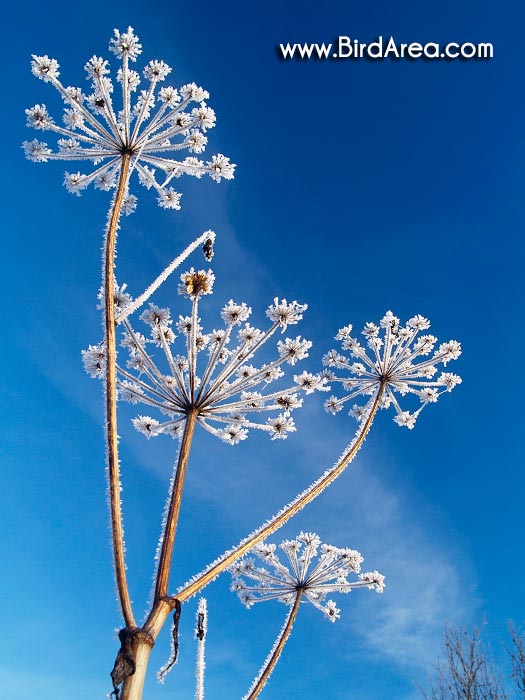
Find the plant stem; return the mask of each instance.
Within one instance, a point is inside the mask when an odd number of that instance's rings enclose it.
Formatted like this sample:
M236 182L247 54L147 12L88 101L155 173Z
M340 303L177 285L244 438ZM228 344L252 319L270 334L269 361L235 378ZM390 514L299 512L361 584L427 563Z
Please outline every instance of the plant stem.
M117 589L122 612L127 627L136 627L130 599L126 575L122 518L118 448L116 393L116 332L114 298L114 265L116 238L118 223L127 186L130 160L130 155L125 152L122 156L120 175L107 232L104 263L105 323L106 363L106 408L109 494L114 562Z
M260 674L252 690L243 700L255 700L266 683L276 664L281 654L283 648L290 634L300 605L303 589L299 589L295 600L284 627L269 659L265 667Z
M147 619L141 630L145 635L144 640L137 638L133 651L136 668L134 674L125 678L122 685L120 700L142 700L142 692L152 643L157 637L173 607L175 598L170 598L167 594L171 561L187 465L194 431L197 420L197 410L191 409L188 413L180 449L177 467L163 539L156 580L154 602ZM369 414L355 440L336 465L279 514L243 542L233 551L224 555L217 563L206 571L177 595L177 600L181 603L190 598L255 545L280 527L299 510L314 499L333 481L337 478L353 459L362 445L371 427L381 401L386 384L382 382ZM276 647L259 679L247 700L255 700L277 662L283 647L290 633L299 607L302 590L297 597Z
M204 685L205 663L205 650L207 623L207 608L206 599L202 598L199 603L197 615L197 627L196 631L197 643L196 680L195 700L204 700Z
M353 459L362 445L371 427L384 393L386 382L382 382L369 413L352 445L342 456L335 466L327 472L323 477L313 484L300 496L262 527L254 532L251 536L242 541L240 545L233 550L225 554L212 566L187 586L177 593L176 598L182 603L197 593L238 559L244 555L256 545L283 525L302 508L313 500L330 484L339 476ZM158 635L171 609L167 601L161 602L154 607L149 616L143 629L154 637Z
M151 640L139 633L134 642L132 651L135 664L135 672L131 675L126 677L123 682L119 698L119 700L142 700L142 694L149 658L151 653L152 645Z
M168 512L166 518L156 578L154 598L151 615L158 614L159 610L166 611L163 618L163 623L174 606L172 599L166 597L168 586L172 556L181 503L186 472L193 436L197 420L198 410L192 407L187 414L184 432L182 438ZM151 649L162 625L156 631L154 635L148 632L145 624L133 640L132 657L135 663L135 672L123 679L120 700L142 700L142 693Z
M193 408L188 412L180 448L176 472L163 537L156 578L153 611L157 607L158 603L167 595L172 555L182 497L184 483L191 445L198 414L197 409Z

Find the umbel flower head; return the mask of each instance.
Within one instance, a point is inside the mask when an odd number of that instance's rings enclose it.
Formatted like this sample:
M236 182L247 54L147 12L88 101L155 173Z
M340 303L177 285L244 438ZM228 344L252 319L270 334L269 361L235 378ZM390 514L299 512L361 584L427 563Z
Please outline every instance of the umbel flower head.
M157 191L159 205L165 208L180 209L180 194L170 186L172 180L186 174L200 178L204 173L216 181L233 178L235 166L222 154L213 155L206 163L195 156L204 152L207 142L206 131L215 125L215 113L207 104L208 92L192 82L177 89L162 85L172 69L162 61L152 60L146 65L141 74L129 67L143 51L132 27L122 34L115 29L108 48L122 63L115 76L121 88L117 106L114 84L110 77L109 61L94 55L84 66L91 86L87 93L79 87L65 87L59 79L59 63L47 56L33 56L32 71L35 76L53 85L60 93L65 105L62 125L56 123L43 103L26 110L27 125L36 129L54 132L58 136L57 151L52 151L48 144L34 139L23 144L27 158L36 162L45 162L49 160L90 161L94 166L90 173L66 172L64 182L68 191L77 194L91 184L102 190L110 190L116 187L123 155L131 156L131 170L136 170L140 183L148 189L153 188ZM131 213L136 205L136 197L128 193L124 205L124 212ZM182 159L176 155L184 150L192 154Z
M254 558L245 558L235 563L229 570L233 577L231 590L237 593L242 603L248 608L258 602L277 599L287 605L293 605L299 592L302 592L302 600L306 600L320 610L333 622L340 617L338 608L332 600L325 600L328 595L334 593L349 593L353 588L366 587L382 592L384 588L384 576L376 572L359 573L363 559L359 552L346 548L341 548L321 543L320 538L314 533L301 532L296 539L283 541L279 546L288 559L289 566L283 565L276 553L276 544L261 543L252 550L255 555L271 569L256 566ZM354 581L348 581L348 577L355 577Z
M221 311L223 327L204 333L198 313L199 299L213 291L214 276L212 272L191 269L181 275L179 293L191 301L191 312L174 323L169 309L151 305L139 317L149 328L149 338L134 329L126 317L122 323L125 329L122 345L130 354L125 368L117 364L119 397L124 400L157 408L170 418L161 421L141 414L133 421L136 429L150 437L165 433L174 437L181 435L187 415L192 411L196 412L198 421L206 430L230 444L236 444L245 439L251 427L267 432L272 439L283 439L296 429L290 413L303 404L302 395L325 389L325 379L305 371L293 376L293 381L278 390L269 386L285 376L282 367L286 364L293 366L308 355L312 343L298 336L277 341L277 359L258 366L252 364L256 354L279 328L283 333L288 326L298 324L307 306L299 303L276 299L266 312L271 325L264 331L247 323L252 310L244 303L228 302ZM104 376L105 350L102 343L82 352L85 369L93 376ZM150 348L162 349L167 365L167 372L160 370L153 358ZM115 303L119 310L132 303L121 287L116 289ZM172 347L179 336L184 346L184 354L174 354ZM207 357L198 372L201 356Z
M340 382L347 393L341 398L332 395L325 403L326 410L334 414L341 410L344 404L361 395L369 397L365 405L354 404L349 413L359 421L366 417L379 391L383 391L380 408L393 406L396 413L394 419L397 424L412 429L420 412L427 404L436 402L441 394L451 391L462 380L458 375L447 372L437 373L439 364L447 365L449 361L457 359L461 353L461 346L457 341L451 340L441 344L434 350L438 338L432 335L420 333L430 328L430 322L422 316L417 315L408 320L405 326L401 326L398 318L388 311L378 324L366 323L362 331L366 341L366 349L351 335L352 325L346 326L338 332L336 339L341 341L343 350L348 350L353 360L335 350L330 351L323 357L323 363L328 369L324 376L331 382ZM418 398L419 408L411 413L401 408L397 396L405 397L408 393ZM333 370L344 370L346 374L338 377Z

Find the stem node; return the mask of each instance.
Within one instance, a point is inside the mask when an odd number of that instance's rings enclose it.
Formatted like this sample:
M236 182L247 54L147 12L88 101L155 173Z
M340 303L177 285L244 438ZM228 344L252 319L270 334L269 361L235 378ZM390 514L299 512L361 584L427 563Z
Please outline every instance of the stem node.
M146 645L152 648L155 642L153 637L141 628L135 627L125 627L119 631L120 648L110 675L113 683L113 690L109 696L119 700L120 694L120 685L124 682L126 678L133 675L136 670L136 650L139 645Z

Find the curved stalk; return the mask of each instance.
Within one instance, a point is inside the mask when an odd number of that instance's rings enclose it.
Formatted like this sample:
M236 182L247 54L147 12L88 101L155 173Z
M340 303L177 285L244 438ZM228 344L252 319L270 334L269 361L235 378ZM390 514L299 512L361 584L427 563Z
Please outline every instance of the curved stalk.
M129 153L123 153L120 176L107 231L104 262L105 319L106 363L106 419L108 462L108 476L113 552L117 590L124 619L127 627L136 627L128 589L125 564L119 469L116 396L116 332L114 298L114 264L116 239L118 223L127 186L130 158Z
M172 555L182 497L183 488L193 435L197 420L198 413L196 409L192 409L188 412L180 448L176 472L163 537L156 578L153 610L155 610L158 604L167 594L171 562Z
M385 390L386 380L380 386L367 418L362 425L355 439L333 468L329 470L268 522L244 540L235 548L224 554L212 565L177 593L176 598L182 603L197 593L237 560L243 556L256 545L278 529L307 504L314 500L317 496L341 474L354 458L362 445L371 427ZM170 607L167 601L159 601L159 605L154 606L143 629L153 636L157 636L170 611Z
M258 677L254 682L250 690L243 700L256 700L272 672L281 654L283 648L290 634L300 605L303 589L299 589L296 598L283 628L265 664Z

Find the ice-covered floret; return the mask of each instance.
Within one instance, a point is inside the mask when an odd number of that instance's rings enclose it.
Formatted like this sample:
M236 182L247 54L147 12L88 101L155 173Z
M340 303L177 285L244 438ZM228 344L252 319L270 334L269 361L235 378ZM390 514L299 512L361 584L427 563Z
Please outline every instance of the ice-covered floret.
M132 421L134 426L137 430L145 435L148 439L159 434L159 421L149 417L140 415Z
M115 284L114 289L114 306L116 315L117 314L127 310L132 301L131 295L126 290L128 285L124 284L119 286L116 282ZM104 299L104 288L102 287L98 294L99 303L97 308L102 310L105 304Z
M35 162L54 160L92 162L92 172L65 173L64 183L69 192L79 195L90 184L101 190L110 190L116 187L124 156L131 159L130 171L136 171L140 183L148 189L155 188L159 207L179 210L181 194L169 185L173 178L186 174L199 178L206 174L216 182L233 178L235 167L225 155L217 154L205 163L191 156L179 160L179 152L185 149L191 153L203 153L207 143L206 131L215 125L215 113L206 103L209 93L193 83L183 86L179 90L162 84L172 69L162 61L152 59L141 72L147 88L139 91L141 76L128 64L137 60L143 49L131 26L125 33L115 30L108 49L122 62L115 76L121 88L117 99L108 60L92 56L84 65L91 92L84 94L81 88L63 85L59 78L59 62L46 56L33 56L32 71L35 76L54 85L65 103L63 119L64 126L59 126L50 115L45 105L38 104L26 110L28 126L58 134L58 148L54 152L46 143L35 140L23 142L26 158ZM136 198L128 193L123 213L132 213L136 206Z
M294 339L288 338L283 341L278 341L278 350L281 357L286 360L289 364L294 365L299 360L305 359L308 355L308 351L312 346L312 342L304 340L299 336Z
M320 391L328 391L330 387L326 386L326 380L318 375L304 371L299 375L294 375L294 382L304 390L305 394L310 394L317 390Z
M274 300L274 304L269 307L267 311L267 316L274 322L278 322L284 333L288 325L297 324L303 317L303 313L308 308L306 304L300 304L295 301L288 303L286 299L279 300L276 296Z
M58 70L59 66L58 62L54 59L50 59L47 55L41 56L32 55L33 60L31 66L33 75L38 78L46 82L57 80L60 74Z
M171 323L170 310L165 308L160 308L150 302L149 308L141 314L140 319L153 328L159 326L166 325Z
M336 336L347 355L331 350L324 356L323 362L329 369L330 375L325 375L326 381L339 382L346 393L342 398L331 396L325 403L326 410L333 414L339 412L345 403L359 396L365 396L367 400L364 405L353 404L349 413L359 421L365 420L380 391L382 396L378 407L385 409L393 406L396 414L394 420L399 425L412 430L421 411L429 403L436 403L443 392L449 392L462 381L457 374L443 372L436 377L438 365L446 366L449 361L457 359L461 353L461 345L453 339L436 347L437 338L429 334L420 335L420 331L426 331L430 326L429 320L419 314L413 317L402 327L398 318L388 311L378 324L366 323L362 331L366 343L364 347L352 334L352 326L343 327ZM417 398L416 408L411 412L401 407L398 398L410 394Z
M248 307L244 302L240 304L235 303L233 300L230 300L223 309L221 313L221 317L226 325L230 325L232 324L239 325L247 320L252 311L251 307Z
M122 33L118 30L114 28L114 37L110 39L109 50L116 56L121 59L129 58L130 60L135 61L142 52L142 47L137 36L135 35L132 27L128 27L127 32Z
M82 359L85 369L93 378L103 378L106 365L106 358L105 343L100 343L97 345L89 345L88 349L82 351Z
M235 165L231 164L229 159L222 154L212 155L212 160L206 163L206 167L205 171L214 181L219 182L223 179L229 180L234 178Z
M307 601L323 612L332 623L339 618L339 611L332 600L326 600L327 596L336 593L348 593L354 588L368 587L382 592L384 588L384 576L376 572L360 574L360 569L363 559L359 552L348 548L339 548L332 545L322 544L319 537L314 533L301 532L296 539L283 541L279 547L288 559L287 565L283 564L276 552L277 548L274 544L264 542L255 546L252 552L265 566L257 566L253 558L245 558L232 565L229 570L233 578L231 590L237 593L242 603L248 608L258 602L269 600L277 600L291 606L301 593L301 601Z
M271 430L271 440L280 439L285 439L290 432L295 432L296 428L293 419L288 417L284 413L274 418L268 419L267 424Z
M385 585L385 576L376 571L371 572L365 572L360 574L359 578L362 582L366 584L369 589L374 590L378 592L383 592Z
M141 415L134 422L135 427L149 438L163 433L180 438L189 413L196 414L198 423L205 429L228 444L235 445L245 440L251 428L267 433L272 440L284 439L297 430L291 413L302 406L304 395L326 390L326 378L305 371L284 382L278 382L286 376L283 368L288 364L294 366L307 356L312 343L299 337L279 339L273 360L266 357L264 363L257 363L257 357L262 347L287 323L297 323L306 307L296 302L276 301L266 312L272 323L264 330L256 328L246 322L252 311L246 304L230 300L220 312L224 327L205 334L198 311L201 298L213 292L214 272L191 269L180 276L179 293L191 303L190 314L182 315L174 323L170 310L151 303L139 318L148 327L148 335L132 326L127 312L135 306L124 285L115 289L115 305L124 311L119 316L123 330L121 345L130 355L125 364L117 363L117 386L121 400L156 408L164 415L162 421ZM82 356L86 369L93 377L103 377L105 365L104 346L89 346ZM164 357L162 367L154 356L156 347L162 350Z
M35 139L31 141L25 141L23 144L24 151L27 159L33 162L47 162L52 156L52 152L46 144Z

